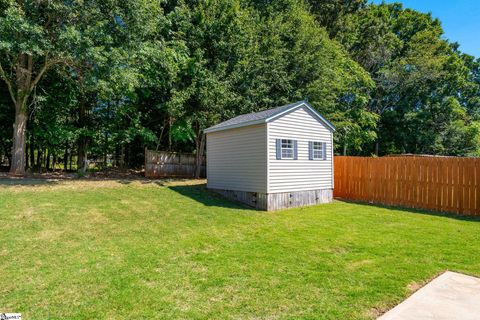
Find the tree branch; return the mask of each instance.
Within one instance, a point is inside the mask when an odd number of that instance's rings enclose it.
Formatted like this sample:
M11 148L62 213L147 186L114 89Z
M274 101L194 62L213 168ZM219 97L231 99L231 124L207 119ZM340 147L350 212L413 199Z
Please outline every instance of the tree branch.
M6 75L4 70L0 62L0 76L5 82L8 88L8 90L10 94L10 96L14 104L16 104L16 99L13 90L12 84L11 82Z
M26 83L28 84L26 85L30 85L32 77L33 69L33 57L30 53L27 58L27 70L28 70Z
M30 86L30 91L32 91L41 79L46 71L51 67L56 64L64 63L67 65L69 65L68 61L67 61L63 59L53 59L49 61L47 55L45 58L45 62L44 64Z
M52 61L48 61L48 56L45 57L45 62L44 64L37 75L33 81L30 85L29 92L31 92L35 87L41 79L46 71L53 65Z

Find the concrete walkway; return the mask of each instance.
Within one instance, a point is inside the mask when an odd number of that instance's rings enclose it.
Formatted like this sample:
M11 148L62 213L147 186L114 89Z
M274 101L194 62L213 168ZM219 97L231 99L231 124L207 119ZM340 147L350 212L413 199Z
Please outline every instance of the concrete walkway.
M480 278L465 275L447 271L430 282L394 308L377 319L382 320L445 320L467 320L480 319Z

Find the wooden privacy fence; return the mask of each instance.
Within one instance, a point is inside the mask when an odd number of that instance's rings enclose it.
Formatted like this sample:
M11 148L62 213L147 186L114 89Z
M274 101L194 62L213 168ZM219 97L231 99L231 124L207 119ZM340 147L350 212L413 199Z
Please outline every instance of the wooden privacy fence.
M145 150L145 176L150 178L167 177L179 177L190 178L194 177L196 168L196 155L192 154L184 154L161 151L157 151ZM205 167L205 157L203 157L200 176L205 177L206 168Z
M334 160L334 196L340 198L413 208L425 209L434 211L455 213L465 215L480 215L480 158L438 157L384 157L380 158L337 156Z

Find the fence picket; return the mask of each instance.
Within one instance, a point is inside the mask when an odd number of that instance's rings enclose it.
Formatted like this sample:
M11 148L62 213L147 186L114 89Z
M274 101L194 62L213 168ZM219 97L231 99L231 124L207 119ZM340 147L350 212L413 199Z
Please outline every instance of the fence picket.
M145 176L150 178L163 177L193 177L196 169L196 156L192 154L181 154L163 151L154 151L146 149L145 152ZM205 156L202 161L201 176L205 176Z

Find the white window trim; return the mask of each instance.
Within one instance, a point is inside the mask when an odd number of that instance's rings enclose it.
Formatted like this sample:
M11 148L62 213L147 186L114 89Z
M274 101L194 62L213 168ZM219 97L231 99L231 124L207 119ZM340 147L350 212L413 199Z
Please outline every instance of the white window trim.
M312 150L308 152L311 152L311 160L314 161L326 161L327 159L327 153L326 155L327 149L327 145L325 142L321 141L310 141ZM315 154L315 152L321 152L321 153L320 157L316 157ZM318 144L320 144L320 149L316 149L315 146L316 142Z
M292 160L295 158L295 143L293 139L289 139L281 138L280 141L280 157L281 159ZM283 150L290 150L291 152L291 157L284 157L283 154ZM290 141L291 145L291 147L287 148L286 146L284 149L283 145L283 141Z

